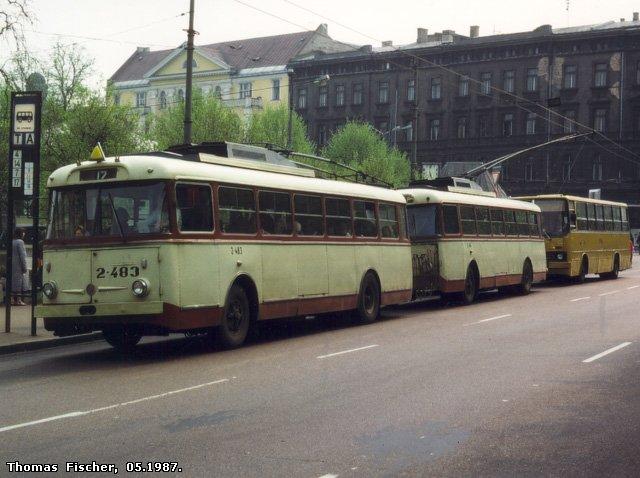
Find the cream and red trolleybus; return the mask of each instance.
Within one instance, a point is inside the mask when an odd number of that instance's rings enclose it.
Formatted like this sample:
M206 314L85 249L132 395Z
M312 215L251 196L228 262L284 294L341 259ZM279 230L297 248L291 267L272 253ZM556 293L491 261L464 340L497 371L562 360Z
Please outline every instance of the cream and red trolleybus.
M134 346L143 335L215 330L218 340L226 347L240 346L258 320L355 310L361 321L375 321L381 306L405 302L411 298L411 249L405 230L405 198L400 192L368 185L315 178L312 170L298 167L273 151L253 146L225 143L213 143L199 147L176 148L163 152L105 158L65 166L52 173L47 182L51 204L48 231L44 249L43 302L36 310L48 329L61 336L100 330L111 345L122 348Z
M458 181L438 188L426 186L400 190L407 199L407 211L408 231L412 245L414 289L414 299L436 295L456 295L465 303L472 303L480 290L500 288L512 289L524 294L530 293L532 283L544 280L546 276L545 246L540 227L540 208L532 203L496 197L494 193L484 192L473 181L451 178Z

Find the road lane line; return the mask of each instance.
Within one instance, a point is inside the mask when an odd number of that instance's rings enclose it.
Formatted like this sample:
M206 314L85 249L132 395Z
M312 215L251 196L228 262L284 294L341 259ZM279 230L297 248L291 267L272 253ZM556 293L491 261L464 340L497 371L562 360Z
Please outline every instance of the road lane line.
M586 297L581 297L569 300L572 302L576 302L584 300L587 300L591 298L590 296L584 296Z
M462 325L466 327L466 326L475 325L487 322L504 318L510 317L513 315L511 314L503 314L505 315L501 315L481 320L476 322L466 324Z
M319 477L320 478L336 478L340 475L330 474L326 474ZM353 468L352 469L353 471Z
M0 433L22 428L33 426L53 421L62 420L68 418L73 418L113 409L147 401L166 397L172 395L227 382L230 380L226 378L181 389L171 391L134 400L129 401L89 410L83 411L76 411L64 414L8 426L0 427Z
M620 292L620 290L616 290L612 291L601 293L598 295L601 297L614 294Z
M626 347L632 343L633 342L625 342L618 345L607 350L582 361L584 363L590 363L609 354Z
M322 359L331 357L345 354L355 352L372 348L377 347L380 345L374 344L362 347L346 350L333 353L319 356L315 357L318 359Z
M640 285L636 285L628 287L627 286L627 290L630 290L640 287Z

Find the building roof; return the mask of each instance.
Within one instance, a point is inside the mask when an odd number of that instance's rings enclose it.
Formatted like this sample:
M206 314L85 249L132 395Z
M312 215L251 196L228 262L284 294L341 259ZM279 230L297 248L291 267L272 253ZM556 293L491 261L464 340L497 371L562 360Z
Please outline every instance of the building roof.
M293 58L298 55L316 33L312 31L301 32L271 36L230 41L205 45L196 46L196 50L200 50L206 55L219 58L235 69L255 68L279 65L285 65ZM114 82L130 81L143 79L147 72L178 50L184 50L184 44L176 49L153 51L139 47L112 76L110 80Z

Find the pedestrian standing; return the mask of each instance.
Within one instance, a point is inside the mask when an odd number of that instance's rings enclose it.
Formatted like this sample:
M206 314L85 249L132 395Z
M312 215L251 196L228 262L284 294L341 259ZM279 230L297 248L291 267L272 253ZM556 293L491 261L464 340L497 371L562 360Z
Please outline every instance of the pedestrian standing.
M26 305L21 298L25 288L25 275L27 272L27 256L24 241L25 231L17 227L15 231L12 246L12 305Z

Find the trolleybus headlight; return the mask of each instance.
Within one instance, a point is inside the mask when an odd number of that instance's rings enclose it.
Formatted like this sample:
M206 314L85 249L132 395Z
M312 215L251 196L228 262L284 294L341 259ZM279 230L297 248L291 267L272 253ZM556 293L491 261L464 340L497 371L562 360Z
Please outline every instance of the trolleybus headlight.
M48 298L49 299L53 299L56 297L57 293L57 288L55 282L47 282L43 284L42 289L44 296Z
M149 291L149 285L147 281L143 279L138 279L133 282L132 287L132 291L135 296L140 297L144 297L148 295Z
M557 260L563 260L564 258L564 253L560 253L562 252L556 254Z

